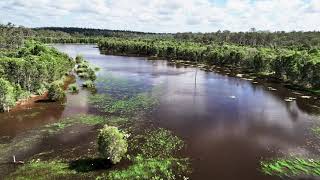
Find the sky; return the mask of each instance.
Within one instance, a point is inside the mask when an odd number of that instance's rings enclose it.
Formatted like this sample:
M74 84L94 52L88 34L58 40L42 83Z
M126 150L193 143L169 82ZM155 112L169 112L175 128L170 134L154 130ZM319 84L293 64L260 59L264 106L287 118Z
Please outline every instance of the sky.
M258 30L281 31L307 31L320 30L320 0L0 0L0 23L4 23L11 22L17 25L22 25L28 27L47 27L51 26L66 27L80 27L125 30L130 30L148 32L212 32L220 30L229 30L234 32L243 31L248 31L251 27Z

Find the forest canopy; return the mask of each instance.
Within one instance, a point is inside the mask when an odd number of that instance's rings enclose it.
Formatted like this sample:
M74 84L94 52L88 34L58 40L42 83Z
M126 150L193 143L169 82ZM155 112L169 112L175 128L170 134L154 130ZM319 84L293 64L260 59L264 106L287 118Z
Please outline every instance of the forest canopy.
M42 95L47 90L51 83L61 80L74 66L74 61L65 54L59 52L55 49L34 41L26 41L23 46L13 51L0 54L0 103L0 111L6 111L16 104L14 102L27 98L32 94Z

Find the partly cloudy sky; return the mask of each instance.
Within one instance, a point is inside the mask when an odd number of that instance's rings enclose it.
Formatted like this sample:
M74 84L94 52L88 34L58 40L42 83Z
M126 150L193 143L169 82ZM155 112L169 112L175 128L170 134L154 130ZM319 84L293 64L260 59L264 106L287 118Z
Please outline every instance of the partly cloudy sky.
M258 30L285 31L299 30L307 31L320 30L320 0L0 0L0 23L4 23L11 22L15 24L30 27L57 26L87 27L96 28L128 30L155 32L210 32L219 30L242 31L246 31L253 27Z

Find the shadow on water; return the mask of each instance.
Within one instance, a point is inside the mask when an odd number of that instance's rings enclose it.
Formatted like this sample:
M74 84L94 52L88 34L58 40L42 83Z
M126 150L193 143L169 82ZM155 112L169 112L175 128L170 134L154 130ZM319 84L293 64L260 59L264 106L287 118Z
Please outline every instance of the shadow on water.
M78 172L87 172L101 170L105 170L109 169L113 166L112 162L108 159L102 158L88 158L86 159L81 159L70 162L69 167L72 170L74 170Z

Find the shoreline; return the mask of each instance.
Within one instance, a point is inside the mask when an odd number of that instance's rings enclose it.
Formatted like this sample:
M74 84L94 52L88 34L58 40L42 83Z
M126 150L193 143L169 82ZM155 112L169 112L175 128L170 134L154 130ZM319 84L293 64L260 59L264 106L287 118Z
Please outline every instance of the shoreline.
M258 81L262 81L262 84L267 82L279 84L288 89L298 91L306 95L311 95L320 98L320 87L319 89L315 88L306 88L300 85L292 83L293 82L282 80L271 75L260 73L258 73L250 72L250 70L241 68L224 66L212 65L204 63L191 61L181 60L170 60L163 58L155 56L143 56L136 54L113 53L103 49L99 48L101 54L108 55L120 56L131 57L143 57L148 59L149 60L164 60L171 64L175 65L179 65L187 67L199 68L201 70L208 72L215 72L217 73L226 75L230 77L236 77L241 79L250 80L252 79L253 82ZM250 78L250 77L254 77L255 78Z
M36 95L32 94L28 99L22 99L17 101L15 106L10 109L10 111L3 112L1 113L16 112L22 110L26 108L30 108L38 102L40 101L44 101L48 100L48 91L47 91L42 95ZM63 86L62 86L64 91L66 91L69 85L73 83L75 80L75 76L71 74L71 75L64 76L61 80L63 80Z

